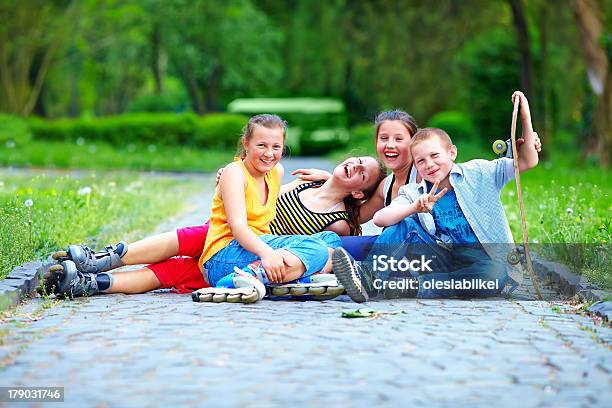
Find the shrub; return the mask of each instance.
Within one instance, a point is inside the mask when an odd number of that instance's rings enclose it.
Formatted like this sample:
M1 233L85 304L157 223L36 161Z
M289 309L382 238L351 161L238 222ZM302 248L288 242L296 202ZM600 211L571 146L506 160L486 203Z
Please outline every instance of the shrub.
M248 117L237 114L232 114L217 113L213 114L209 114L196 119L193 140L196 145L206 147L231 148L236 148L238 140L243 128L248 122Z
M32 135L30 130L26 121L19 117L10 115L0 114L0 146L4 147L5 146L9 148L18 145L24 145L31 139Z
M172 145L189 145L203 147L215 147L234 148L242 128L248 120L246 116L231 114L213 114L200 117L191 113L176 114L170 113L132 113L121 115L98 118L62 119L50 121L46 121L39 118L31 118L28 122L35 139L77 142L103 141L120 147L128 143Z
M374 137L375 131L373 124L369 123L365 123L361 124L358 124L351 128L350 133L350 144L357 144L361 145L366 144L370 144L374 143L375 139Z
M364 123L354 126L350 131L350 138L349 147L365 154L375 155L375 129L372 123Z
M129 112L183 112L189 109L189 100L186 98L182 98L179 96L168 94L162 94L160 95L145 95L138 97L130 103L126 110Z
M300 154L309 155L324 154L330 150L345 147L349 139L347 128L347 115L345 106L341 100L332 98L248 98L233 100L228 106L228 111L248 115L263 113L276 113L288 122L292 138L288 141L293 151L299 150ZM299 135L299 139L294 136Z
M462 144L467 141L473 141L477 139L477 131L471 118L468 114L456 111L444 111L436 114L431 118L427 126L430 127L440 128L447 132L455 144Z

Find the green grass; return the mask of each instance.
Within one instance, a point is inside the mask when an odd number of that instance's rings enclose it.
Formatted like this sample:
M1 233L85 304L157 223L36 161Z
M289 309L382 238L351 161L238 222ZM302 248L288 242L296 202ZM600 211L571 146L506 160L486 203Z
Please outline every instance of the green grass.
M16 265L36 259L45 259L50 253L71 243L85 242L99 247L123 239L131 241L142 237L163 221L181 210L186 197L199 186L193 181L151 177L140 178L137 174L123 173L113 175L105 174L98 177L94 174L77 179L66 176L58 177L41 176L29 177L0 174L0 278L4 277Z
M69 142L33 140L22 146L7 145L0 148L0 166L63 168L102 169L156 170L165 171L212 172L232 161L234 152L226 150L208 150L179 146L145 145L126 143L118 148L107 143L96 142L69 143Z
M612 187L609 182L610 172L594 167L581 167L567 163L554 164L554 161L542 163L536 168L522 175L521 180L525 208L528 236L532 249L542 256L565 264L575 272L586 275L592 282L605 289L612 289L612 259L610 250L612 237ZM514 182L502 190L502 201L516 242L520 242L522 238L519 207L516 192L516 186Z

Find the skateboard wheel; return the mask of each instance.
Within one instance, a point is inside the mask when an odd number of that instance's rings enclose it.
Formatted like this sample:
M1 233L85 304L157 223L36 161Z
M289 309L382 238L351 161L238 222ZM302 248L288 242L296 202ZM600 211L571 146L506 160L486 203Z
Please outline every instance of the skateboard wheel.
M494 153L498 154L502 154L506 152L507 148L506 142L502 140L497 140L493 142L492 149Z
M519 263L521 258L519 253L517 252L519 251L513 251L509 253L507 257L507 261L512 265L515 265Z

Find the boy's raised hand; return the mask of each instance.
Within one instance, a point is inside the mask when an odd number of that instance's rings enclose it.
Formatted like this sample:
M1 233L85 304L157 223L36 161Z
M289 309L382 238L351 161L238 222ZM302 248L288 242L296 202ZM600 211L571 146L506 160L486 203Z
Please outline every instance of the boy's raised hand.
M537 152L540 153L542 149L541 139L539 137L536 131L533 132L534 138L534 145ZM525 141L524 138L520 138L516 140L517 148L521 146Z
M435 193L439 185L439 181L436 181L432 187L431 192L421 195L418 199L416 203L417 207L417 212L431 212L435 203L449 190L446 187L436 194Z
M516 98L519 98L520 102L519 105L519 109L521 116L530 118L530 110L528 101L526 97L523 92L519 91L515 91L512 95L511 100L514 105Z

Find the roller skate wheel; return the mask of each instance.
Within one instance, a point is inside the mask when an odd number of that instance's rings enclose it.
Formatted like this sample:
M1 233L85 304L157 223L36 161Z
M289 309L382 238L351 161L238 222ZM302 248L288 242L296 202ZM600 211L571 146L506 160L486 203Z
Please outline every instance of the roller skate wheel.
M63 272L64 269L63 266L58 264L59 265L53 265L48 268L48 272L50 273L59 272Z
M515 265L519 263L520 261L520 255L517 251L513 251L508 254L507 259L508 263L512 264L510 265Z
M326 288L324 287L313 287L309 289L308 294L313 295L320 295L326 293Z
M200 294L199 297L200 302L209 302L213 300L213 294L211 293L208 293L204 294Z
M497 140L493 142L492 149L494 153L499 154L505 153L507 148L506 142L501 140Z
M242 297L244 297L240 294L229 294L231 295L227 295L227 297L226 301L229 303L239 303L242 301Z
M273 287L271 291L273 296L281 296L288 295L290 291L290 289L286 287Z
M345 291L345 290L342 286L339 286L335 287L328 287L325 293L325 294L333 296L337 296L342 295Z
M246 295L242 295L241 299L242 303L246 303L245 304L249 303L253 303L257 301L259 299L257 291L254 291L250 294Z
M69 252L61 250L63 251L59 251L55 252L52 256L52 260L53 259L60 262L69 259L68 253Z
M216 303L220 303L225 302L227 298L227 294L214 294L212 298L212 301Z
M300 295L305 295L308 291L308 289L307 288L299 287L293 287L295 288L291 288L289 292L291 295L302 296Z

